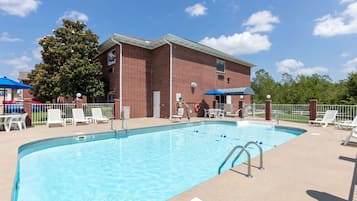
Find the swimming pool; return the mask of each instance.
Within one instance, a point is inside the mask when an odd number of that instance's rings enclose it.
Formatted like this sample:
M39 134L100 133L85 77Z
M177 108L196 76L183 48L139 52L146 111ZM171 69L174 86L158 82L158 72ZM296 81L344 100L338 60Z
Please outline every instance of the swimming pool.
M105 133L89 135L82 137L71 137L39 141L22 146L19 151L18 172L15 184L13 200L22 201L35 201L54 200L58 201L117 200L165 200L217 175L218 168L232 148L237 145L243 145L249 141L257 141L265 152L301 134L304 130L249 123L241 123L221 121L203 122L129 130L116 133ZM253 157L258 155L258 150L254 146L248 150ZM240 163L246 160L244 155L236 164ZM223 169L229 169L229 162Z

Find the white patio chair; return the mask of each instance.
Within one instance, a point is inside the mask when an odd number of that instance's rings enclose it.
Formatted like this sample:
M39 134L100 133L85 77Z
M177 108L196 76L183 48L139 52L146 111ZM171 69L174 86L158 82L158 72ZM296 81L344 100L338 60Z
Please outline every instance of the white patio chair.
M12 117L10 120L9 127L10 129L15 125L19 130L26 129L26 121L27 113L24 113L15 117Z
M51 124L55 124L59 125L66 126L64 119L61 116L61 110L59 109L48 109L47 124L46 122L47 127L50 127Z
M309 123L312 125L321 125L323 127L327 127L329 123L334 123L336 118L336 116L338 112L337 110L327 110L322 119L320 118L318 118L314 120L310 120Z
M95 124L97 124L99 122L108 122L109 119L105 116L103 116L101 108L93 108L91 109L92 115L92 119Z
M344 141L343 145L347 145L350 141L352 137L353 138L357 139L357 128L353 128L349 135L348 135Z
M83 110L84 109L75 108L73 109L72 110L73 120L73 124L76 125L78 124L76 123L83 123L87 124L89 123L89 119L85 117Z
M181 120L183 116L184 112L184 108L178 108L178 110L177 115L172 115L172 119L173 121L177 120Z
M357 127L357 114L352 121L350 120L338 122L336 123L336 127L340 129L350 129L356 127Z

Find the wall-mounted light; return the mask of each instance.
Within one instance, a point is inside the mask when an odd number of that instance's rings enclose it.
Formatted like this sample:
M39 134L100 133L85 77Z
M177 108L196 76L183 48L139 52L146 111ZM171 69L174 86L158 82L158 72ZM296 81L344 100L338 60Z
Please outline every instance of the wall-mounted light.
M240 95L240 100L243 100L244 98L244 96L242 95Z
M197 83L195 82L191 82L191 86L192 88L196 88L197 87Z
M195 90L196 87L197 89L197 83L195 82L191 82L191 93L193 94Z

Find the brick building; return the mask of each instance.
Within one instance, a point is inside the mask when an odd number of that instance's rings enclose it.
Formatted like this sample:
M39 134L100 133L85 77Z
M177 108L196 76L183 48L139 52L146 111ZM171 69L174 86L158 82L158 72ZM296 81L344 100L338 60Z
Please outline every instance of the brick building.
M102 63L103 67L104 80L106 84L106 101L112 102L117 98L121 107L130 105L131 117L155 117L168 118L177 112L177 99L181 96L192 109L195 104L205 105L209 107L213 107L217 99L229 103L237 103L240 96L225 96L219 97L203 95L204 92L214 89L221 89L245 87L250 87L250 80L251 68L255 65L201 44L169 34L157 40L148 40L121 35L115 34L99 46L99 54L98 59ZM246 96L244 101L249 102L251 97Z

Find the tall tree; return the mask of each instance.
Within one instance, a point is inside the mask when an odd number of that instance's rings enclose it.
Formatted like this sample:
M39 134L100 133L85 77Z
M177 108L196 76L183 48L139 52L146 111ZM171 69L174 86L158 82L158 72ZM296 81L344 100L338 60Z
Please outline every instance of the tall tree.
M267 95L271 95L271 97L277 97L278 93L279 90L277 90L279 86L269 74L269 73L264 70L265 69L261 69L256 72L251 84L253 91L254 89L255 94L253 97L253 101L257 103L261 103L265 101Z
M102 73L101 69L102 67L100 63L94 59L98 53L98 36L88 29L85 29L86 25L78 21L74 22L69 20L63 20L63 26L60 27L53 31L53 35L43 37L39 42L43 49L41 53L43 59L42 63L36 65L34 70L29 75L32 86L34 86L34 95L43 97L48 100L56 99L58 96L71 97L75 97L76 93L80 93L87 96L94 97L104 95L104 83L100 80Z

